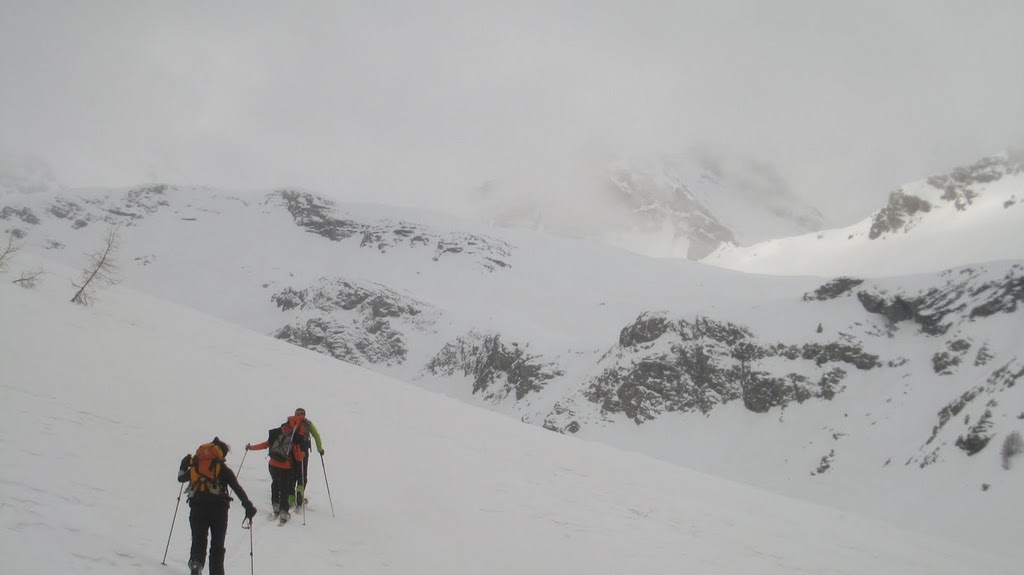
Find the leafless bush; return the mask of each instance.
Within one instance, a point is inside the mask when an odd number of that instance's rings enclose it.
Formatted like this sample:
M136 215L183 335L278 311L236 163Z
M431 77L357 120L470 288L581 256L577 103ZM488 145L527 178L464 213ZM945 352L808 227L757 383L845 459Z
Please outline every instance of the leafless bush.
M1010 468L1010 460L1017 455L1024 452L1024 441L1019 431L1013 431L1007 435L1004 441L1001 452L1003 468L1007 470Z
M117 283L116 274L118 270L114 257L119 247L119 226L109 228L102 248L96 252L89 254L89 265L83 270L81 284L72 283L78 290L70 301L83 305L89 305L92 300L94 288Z
M8 234L8 242L5 248L0 251L0 272L6 271L8 265L15 254L20 250L20 246L15 243L15 238L13 234Z
M12 282L13 283L21 287L29 289L36 287L39 282L41 277L45 272L41 268L33 271L26 271L21 273L20 277Z

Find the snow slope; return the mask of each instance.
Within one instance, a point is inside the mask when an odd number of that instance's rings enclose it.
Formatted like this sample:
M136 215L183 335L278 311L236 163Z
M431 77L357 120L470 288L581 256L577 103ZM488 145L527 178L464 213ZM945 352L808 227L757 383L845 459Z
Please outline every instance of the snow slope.
M889 205L856 224L843 228L766 241L748 246L724 246L704 259L703 263L760 274L876 277L938 271L958 266L1007 259L1024 259L1024 160L1019 152L1008 152L944 174L906 185L891 195Z
M109 288L93 308L67 303L70 269L24 256L26 265L44 264L51 274L41 287L29 292L0 281L0 453L7 464L0 469L2 503L0 550L6 571L17 573L186 573L187 509L175 510L177 464L183 454L217 434L235 447L228 459L261 512L252 533L240 529L239 505L232 507L227 546L227 571L245 573L252 559L256 572L473 574L568 573L782 573L859 574L1019 573L1020 549L978 552L954 542L911 533L857 516L778 496L626 452L551 433L504 418L121 287ZM308 516L278 529L267 519L269 484L263 459L239 451L292 411L301 401L325 437L324 471L313 468ZM166 568L160 564L173 516L175 521ZM329 476L335 515L321 479Z
M134 189L8 196L0 210L4 228L19 232L24 249L12 263L11 277L32 266L34 256L78 268L112 222L121 225L122 248L118 255L124 285L268 335L289 330L288 341L526 422L657 457L716 475L994 550L1012 546L1016 533L1001 527L1024 514L1024 486L1000 466L999 449L1005 437L1021 428L1024 336L1019 329L1024 290L1022 265L1009 262L933 274L876 279L821 296L826 279L745 274L688 261L649 259L591 242L566 240L520 230L494 230L414 210L358 204L328 204L323 198L289 191L246 195L202 188L147 186ZM984 440L989 447L970 455L960 444ZM918 317L892 315L909 307ZM283 380L302 378L302 368Z

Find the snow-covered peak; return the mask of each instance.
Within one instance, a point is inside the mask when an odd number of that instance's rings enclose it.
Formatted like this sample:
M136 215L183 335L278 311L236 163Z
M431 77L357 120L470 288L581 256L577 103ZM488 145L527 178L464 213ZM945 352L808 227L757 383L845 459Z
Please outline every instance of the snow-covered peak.
M869 217L849 227L762 242L748 247L724 246L703 260L710 264L754 273L827 276L844 275L878 276L939 271L956 266L1005 259L1024 259L1024 179L1024 153L1018 150L1006 152L951 171L908 184L891 193L888 203Z
M621 158L605 165L580 168L587 173L567 179L555 195L533 193L537 182L496 179L481 185L465 200L466 213L498 226L536 229L559 235L594 239L649 256L700 259L722 245L739 245L821 229L823 221L820 213L790 192L782 176L765 164L703 149L680 154ZM543 188L557 188L563 184L544 182Z

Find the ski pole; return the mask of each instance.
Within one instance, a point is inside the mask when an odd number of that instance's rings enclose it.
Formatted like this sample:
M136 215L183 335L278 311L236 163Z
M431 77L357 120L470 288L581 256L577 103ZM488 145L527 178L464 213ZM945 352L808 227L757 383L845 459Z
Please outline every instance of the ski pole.
M250 557L251 573L254 573L254 566L253 543L253 538L252 519L247 517L243 519L242 524L242 528L250 531ZM248 525L245 523L248 522Z
M240 476L241 470L244 463L245 458L249 450L247 448L239 465L238 470L236 473L236 479Z
M330 491L328 477L327 479L326 469L323 456L321 453L320 455L323 469L325 477L325 482L332 511L332 517L336 517L334 509Z
M166 566L166 558L168 551L174 524L176 519L176 515L179 507L182 493L183 493L184 483L182 483L179 492L175 509L174 516L172 517L172 521L164 556L161 564Z

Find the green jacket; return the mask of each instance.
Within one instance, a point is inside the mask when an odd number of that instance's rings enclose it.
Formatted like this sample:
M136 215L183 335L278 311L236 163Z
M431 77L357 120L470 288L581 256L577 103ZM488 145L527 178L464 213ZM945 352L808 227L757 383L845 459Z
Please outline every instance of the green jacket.
M310 434L313 438L316 444L317 450L318 452L323 451L321 438L319 433L316 427L311 420L305 418L305 423Z

